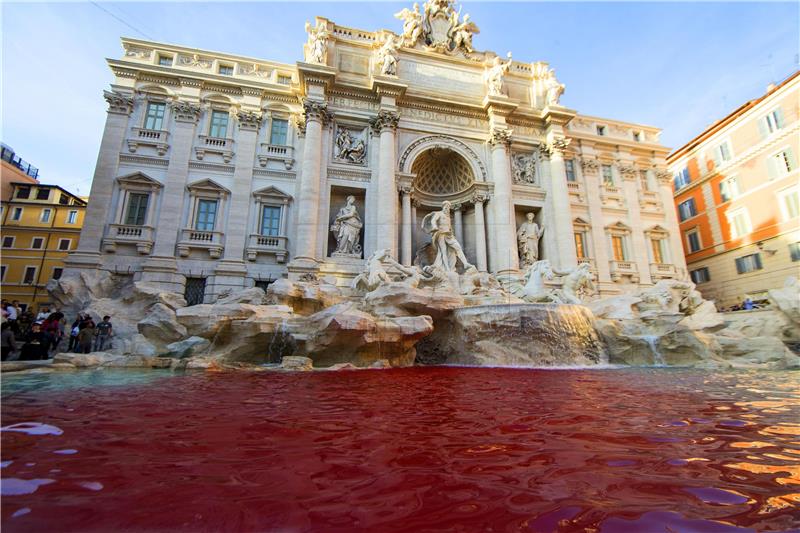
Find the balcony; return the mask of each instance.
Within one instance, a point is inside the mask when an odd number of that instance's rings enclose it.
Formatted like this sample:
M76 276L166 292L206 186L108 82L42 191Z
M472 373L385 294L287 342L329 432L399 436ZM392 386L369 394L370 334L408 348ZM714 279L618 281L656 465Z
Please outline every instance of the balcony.
M149 226L110 224L109 229L108 236L103 239L103 248L106 253L115 253L118 245L134 245L140 255L147 255L151 252L154 240L154 228Z
M129 152L134 153L137 151L139 146L151 146L155 148L160 156L165 155L169 147L168 142L169 131L161 130L154 130L135 127L131 129L131 135L127 141Z
M284 263L288 255L288 238L284 236L268 236L256 234L251 234L246 252L248 261L255 261L258 254L275 255L277 263Z
M612 281L618 281L625 277L630 277L632 282L638 283L640 278L636 263L628 261L620 261L612 260L610 263L610 273Z
M223 243L224 233L217 231L205 231L187 228L182 230L181 234L181 238L177 245L177 250L180 257L188 257L192 249L207 250L211 259L217 259L221 257L224 247Z
M624 194L620 188L610 183L603 183L600 188L600 192L601 202L604 207L620 209L627 209Z
M677 278L677 272L675 266L671 264L657 263L650 263L650 273L653 280L656 281L662 279L673 279Z
M234 142L233 138L222 138L200 135L198 138L199 145L194 148L197 160L203 160L206 154L211 153L220 155L225 163L230 163L234 154L233 150Z
M662 204L660 199L660 195L656 192L650 191L641 191L639 202L640 204L640 208L643 212L662 213Z
M261 150L257 157L261 167L265 167L270 160L279 161L284 163L286 170L290 170L293 166L294 162L294 147L292 146L277 145L266 143L261 143Z
M582 184L578 182L567 181L567 188L571 203L573 203L581 205L586 203L586 201Z

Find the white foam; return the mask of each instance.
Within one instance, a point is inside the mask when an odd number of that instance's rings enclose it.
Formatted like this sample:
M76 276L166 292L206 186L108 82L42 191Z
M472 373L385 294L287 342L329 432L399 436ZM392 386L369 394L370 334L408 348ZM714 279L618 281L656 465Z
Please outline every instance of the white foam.
M57 450L52 453L64 455L69 455L78 453L78 450L72 449L64 449L60 450Z
M27 480L18 478L5 478L0 480L0 495L6 496L32 494L32 493L36 492L39 486L46 485L54 482L55 480L46 478L40 479L39 478Z
M0 468L5 468L12 464L14 462L10 460L8 461L1 461L0 464Z
M104 487L102 483L98 482L80 482L79 485L80 486L89 490L95 491L99 491L103 489Z
M31 509L28 507L23 507L14 512L11 516L12 518L16 518L20 516L22 516L31 512Z
M36 422L23 422L7 426L1 427L0 431L8 431L25 433L31 435L63 435L63 430L55 426Z

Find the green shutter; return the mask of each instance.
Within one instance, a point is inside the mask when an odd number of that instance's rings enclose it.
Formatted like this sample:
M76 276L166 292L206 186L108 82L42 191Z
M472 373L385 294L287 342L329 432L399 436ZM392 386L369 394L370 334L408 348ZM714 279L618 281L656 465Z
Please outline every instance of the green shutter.
M736 258L735 260L737 272L738 274L742 274L744 271L744 264L743 259L745 258Z
M775 114L776 114L777 126L779 128L783 128L784 124L784 118L783 113L781 107L777 108Z
M767 167L769 180L773 180L777 178L779 173L777 166L777 162L775 156L768 156L767 161Z
M754 258L755 268L757 269L761 269L762 267L761 257L760 253L755 253L757 254L753 254Z
M789 173L797 168L797 166L792 148L791 147L786 149L786 155L789 165Z
M758 128L762 139L763 139L769 136L769 130L767 122L769 117L763 117L758 120Z

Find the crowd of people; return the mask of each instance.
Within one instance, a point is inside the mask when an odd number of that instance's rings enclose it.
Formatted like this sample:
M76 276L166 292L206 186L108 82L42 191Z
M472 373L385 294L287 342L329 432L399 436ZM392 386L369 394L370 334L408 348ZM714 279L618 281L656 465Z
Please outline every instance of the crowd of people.
M67 343L66 351L78 353L89 353L93 351L104 351L112 348L113 327L110 316L106 316L98 323L87 313L79 313L68 330L65 314L45 306L35 315L27 309L22 310L16 300L9 302L3 299L0 305L2 311L2 332L0 336L2 351L2 360L48 360L53 354L63 351L62 344Z

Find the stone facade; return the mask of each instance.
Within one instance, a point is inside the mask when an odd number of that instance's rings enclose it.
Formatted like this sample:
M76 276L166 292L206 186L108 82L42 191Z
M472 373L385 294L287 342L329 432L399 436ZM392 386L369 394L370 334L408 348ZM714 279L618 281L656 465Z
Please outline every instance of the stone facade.
M521 275L516 231L530 212L543 231L538 255L562 271L587 262L596 275L601 294L613 294L686 274L666 164L667 149L660 145L657 128L579 115L559 102L564 89L547 63L525 63L474 50L472 39L478 28L448 0L428 0L421 10L405 9L395 16L403 21L401 33L358 31L319 17L308 26L303 60L292 65L124 38L124 58L108 60L116 79L105 95L109 109L79 251L70 256L70 268L128 272L136 278L210 302L231 289L257 285L288 275L292 279L331 276L345 286L362 270L364 259L384 248L404 266L421 260L429 240L420 223L446 200L452 203L454 232L471 264L508 282ZM356 253L337 253L337 239L330 229L346 201L363 221Z

